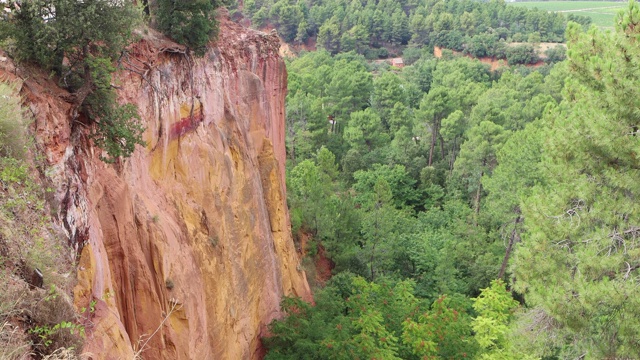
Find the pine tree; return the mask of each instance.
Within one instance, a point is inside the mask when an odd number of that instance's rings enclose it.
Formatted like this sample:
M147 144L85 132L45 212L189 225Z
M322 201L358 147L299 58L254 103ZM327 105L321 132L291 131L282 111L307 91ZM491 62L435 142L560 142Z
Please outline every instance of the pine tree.
M570 24L567 31L570 75L562 104L545 118L549 130L545 133L541 169L545 184L537 186L524 204L523 212L527 231L517 251L514 266L517 290L525 295L527 303L554 320L545 324L545 332L554 331L554 339L561 339L562 357L611 358L640 357L640 323L636 312L640 304L640 181L640 143L639 122L640 94L637 85L640 81L640 49L637 40L640 35L640 10L633 0L625 13L618 16L616 33L603 33L594 28L585 34L577 23ZM539 322L532 327L542 327Z

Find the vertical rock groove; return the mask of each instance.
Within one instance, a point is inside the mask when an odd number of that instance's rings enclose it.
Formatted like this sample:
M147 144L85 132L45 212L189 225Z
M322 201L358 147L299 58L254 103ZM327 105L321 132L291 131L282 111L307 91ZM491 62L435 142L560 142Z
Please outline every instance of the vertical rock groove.
M134 351L145 343L143 357L151 359L254 359L261 353L259 339L272 319L280 315L279 302L284 295L311 296L291 238L284 182L284 101L286 94L286 72L275 38L222 20L220 38L204 57L187 61L173 50L179 47L152 31L128 49L127 61L145 72L121 70L117 77L119 101L136 103L145 125L147 146L136 150L132 157L115 166L101 163L98 149L91 147L82 129L72 131L64 92L44 77L26 80L21 91L35 118L36 142L50 165L47 175L57 187L55 198L63 208L57 210L65 234L79 240L78 284L75 290L75 303L81 308L94 299L97 303L92 328L87 331L86 351L98 359L132 358ZM8 60L0 64L0 75L18 82L13 65Z

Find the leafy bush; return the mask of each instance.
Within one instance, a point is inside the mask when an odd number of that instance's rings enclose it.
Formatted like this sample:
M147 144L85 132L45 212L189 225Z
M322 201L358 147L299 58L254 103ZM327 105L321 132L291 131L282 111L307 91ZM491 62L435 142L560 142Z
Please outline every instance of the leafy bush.
M475 57L480 57L495 56L495 49L499 40L497 34L480 34L470 38L466 43L466 47L465 52Z
M575 22L579 24L586 30L589 28L592 23L592 18L588 16L573 14L575 13L569 13L567 16L567 20Z
M136 144L143 144L141 137L143 129L137 121L137 113L133 105L120 106L116 101L116 96L111 84L111 75L117 69L111 64L131 39L132 31L141 18L139 9L130 2L116 2L108 0L87 0L80 2L73 0L35 0L24 3L19 8L14 2L10 5L13 15L5 25L3 37L11 37L15 43L14 54L18 60L34 63L47 70L51 70L59 76L60 84L73 93L76 107L86 114L88 118L97 123L93 136L96 144L106 150L109 155L103 159L109 162L120 156L129 156L133 151Z
M412 47L408 47L403 51L402 55L403 59L405 65L411 65L418 61L418 60L426 54L429 54L422 48Z
M206 46L212 36L216 35L218 30L218 26L215 16L215 11L221 2L214 0L157 0L158 9L156 14L158 29L177 42L185 45L194 50L197 55L203 55L206 50Z
M510 358L505 356L506 350L508 343L506 336L507 333L509 320L512 318L513 312L519 305L513 298L501 280L493 280L490 287L483 289L480 295L474 301L473 307L479 315L473 321L471 325L475 333L474 337L480 347L484 353L482 358ZM523 359L527 357L522 356Z
M546 57L545 62L548 63L554 63L562 61L566 59L566 50L565 46L560 45L555 46L555 47L547 49L545 52Z
M364 51L364 55L367 60L383 59L388 57L389 53L387 49L385 48L379 48L377 49L373 48L369 48Z
M533 64L538 62L539 58L533 46L529 44L524 44L515 46L506 49L506 56L507 60L510 65L525 64Z
M80 2L73 0L34 0L22 2L22 6L18 7L12 2L11 6L15 16L10 19L9 36L15 40L15 55L21 60L32 61L46 69L53 70L66 77L76 74L84 75L84 60L91 54L110 58L114 58L130 40L132 31L140 19L140 13L136 6L127 1L87 0ZM68 59L68 65L63 64L64 58Z
M111 85L111 74L115 69L107 58L95 58L90 56L87 60L87 64L91 69L91 73L95 87L94 91L88 95L85 104L85 111L96 124L92 134L95 145L107 151L107 156L100 159L111 164L120 156L128 157L133 153L136 144L145 145L142 136L144 129L140 121L136 106L132 104L118 105L116 100L117 96Z
M33 304L30 312L31 316L31 320L34 324L29 331L32 336L35 351L44 355L49 355L62 348L75 350L77 356L82 347L85 330L83 326L75 322L76 315L70 298L64 295L52 284L47 294L44 297Z

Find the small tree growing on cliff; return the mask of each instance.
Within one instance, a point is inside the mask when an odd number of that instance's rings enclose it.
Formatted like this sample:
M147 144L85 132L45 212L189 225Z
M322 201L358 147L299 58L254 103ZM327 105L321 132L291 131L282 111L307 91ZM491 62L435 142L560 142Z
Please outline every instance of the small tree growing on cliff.
M141 137L143 129L138 123L137 111L133 105L119 106L116 101L116 95L111 82L111 76L115 69L113 62L130 40L133 28L137 25L140 18L140 9L129 1L115 0L29 0L17 5L14 1L9 4L13 14L2 24L3 38L11 37L15 44L14 54L18 60L32 63L52 72L59 77L60 85L71 91L73 95L70 100L74 104L73 121L77 118L79 113L84 113L88 119L96 123L92 136L96 140L96 144L108 152L107 162L119 156L130 156L136 144L143 144Z
M157 0L157 25L159 30L177 42L185 45L195 51L196 55L203 55L206 50L206 46L212 36L217 35L218 28L218 24L215 18L215 9L223 3L219 0Z

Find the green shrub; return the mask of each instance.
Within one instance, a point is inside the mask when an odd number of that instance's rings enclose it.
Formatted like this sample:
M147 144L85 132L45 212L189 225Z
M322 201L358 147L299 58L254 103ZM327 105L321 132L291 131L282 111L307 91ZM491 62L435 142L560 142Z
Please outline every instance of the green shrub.
M27 165L23 161L10 157L2 157L0 160L0 181L5 185L12 183L16 183L20 185L25 185L28 179L28 172Z
M389 57L389 53L387 49L385 48L379 48L377 49L373 48L369 48L364 51L364 55L367 60L383 59Z
M212 36L217 35L218 25L215 16L215 11L221 2L214 0L157 0L157 12L156 16L158 29L177 42L186 46L195 51L196 55L203 55L206 50L206 46Z
M34 62L44 68L55 71L64 76L63 81L73 74L84 74L84 61L89 54L111 58L115 58L130 41L133 28L138 25L141 18L140 10L129 1L93 0L78 1L74 0L32 0L23 2L19 8L11 2L12 11L15 15L9 19L8 36L15 40L15 54L19 60ZM69 65L62 64L66 57Z
M73 93L76 109L80 110L96 124L93 134L95 144L107 151L108 155L102 159L109 162L120 156L129 157L137 144L143 144L141 137L143 129L138 120L137 110L134 105L128 104L121 107L116 101L116 95L111 84L112 74L115 70L113 62L131 40L132 31L141 19L140 9L128 1L118 2L107 0L86 0L81 2L74 0L34 0L25 2L19 8L13 2L9 5L13 14L0 29L4 32L0 37L13 39L15 46L13 55L19 60L33 63L58 75L61 85Z
M30 313L33 325L28 332L32 335L34 349L38 354L45 355L50 355L60 348L71 349L78 355L81 350L83 345L85 332L84 327L76 322L76 314L72 304L71 298L62 293L52 284L45 297L37 301L32 305Z
M104 161L110 163L120 156L129 157L135 149L135 144L146 145L142 138L144 128L141 124L136 105L130 104L119 106L116 99L117 95L111 85L111 75L115 70L109 59L90 56L85 60L89 67L95 88L87 97L84 110L96 124L92 134L95 144L107 152L107 157L100 157Z
M509 65L528 64L533 64L539 61L539 58L532 44L521 44L506 49L506 58L509 64Z
M558 45L552 48L548 48L545 52L546 57L545 62L548 63L554 63L562 61L566 59L566 50L567 50L564 46L560 45Z
M403 51L402 55L403 59L405 65L411 65L413 64L420 59L423 55L428 54L423 48L412 47L408 47Z

